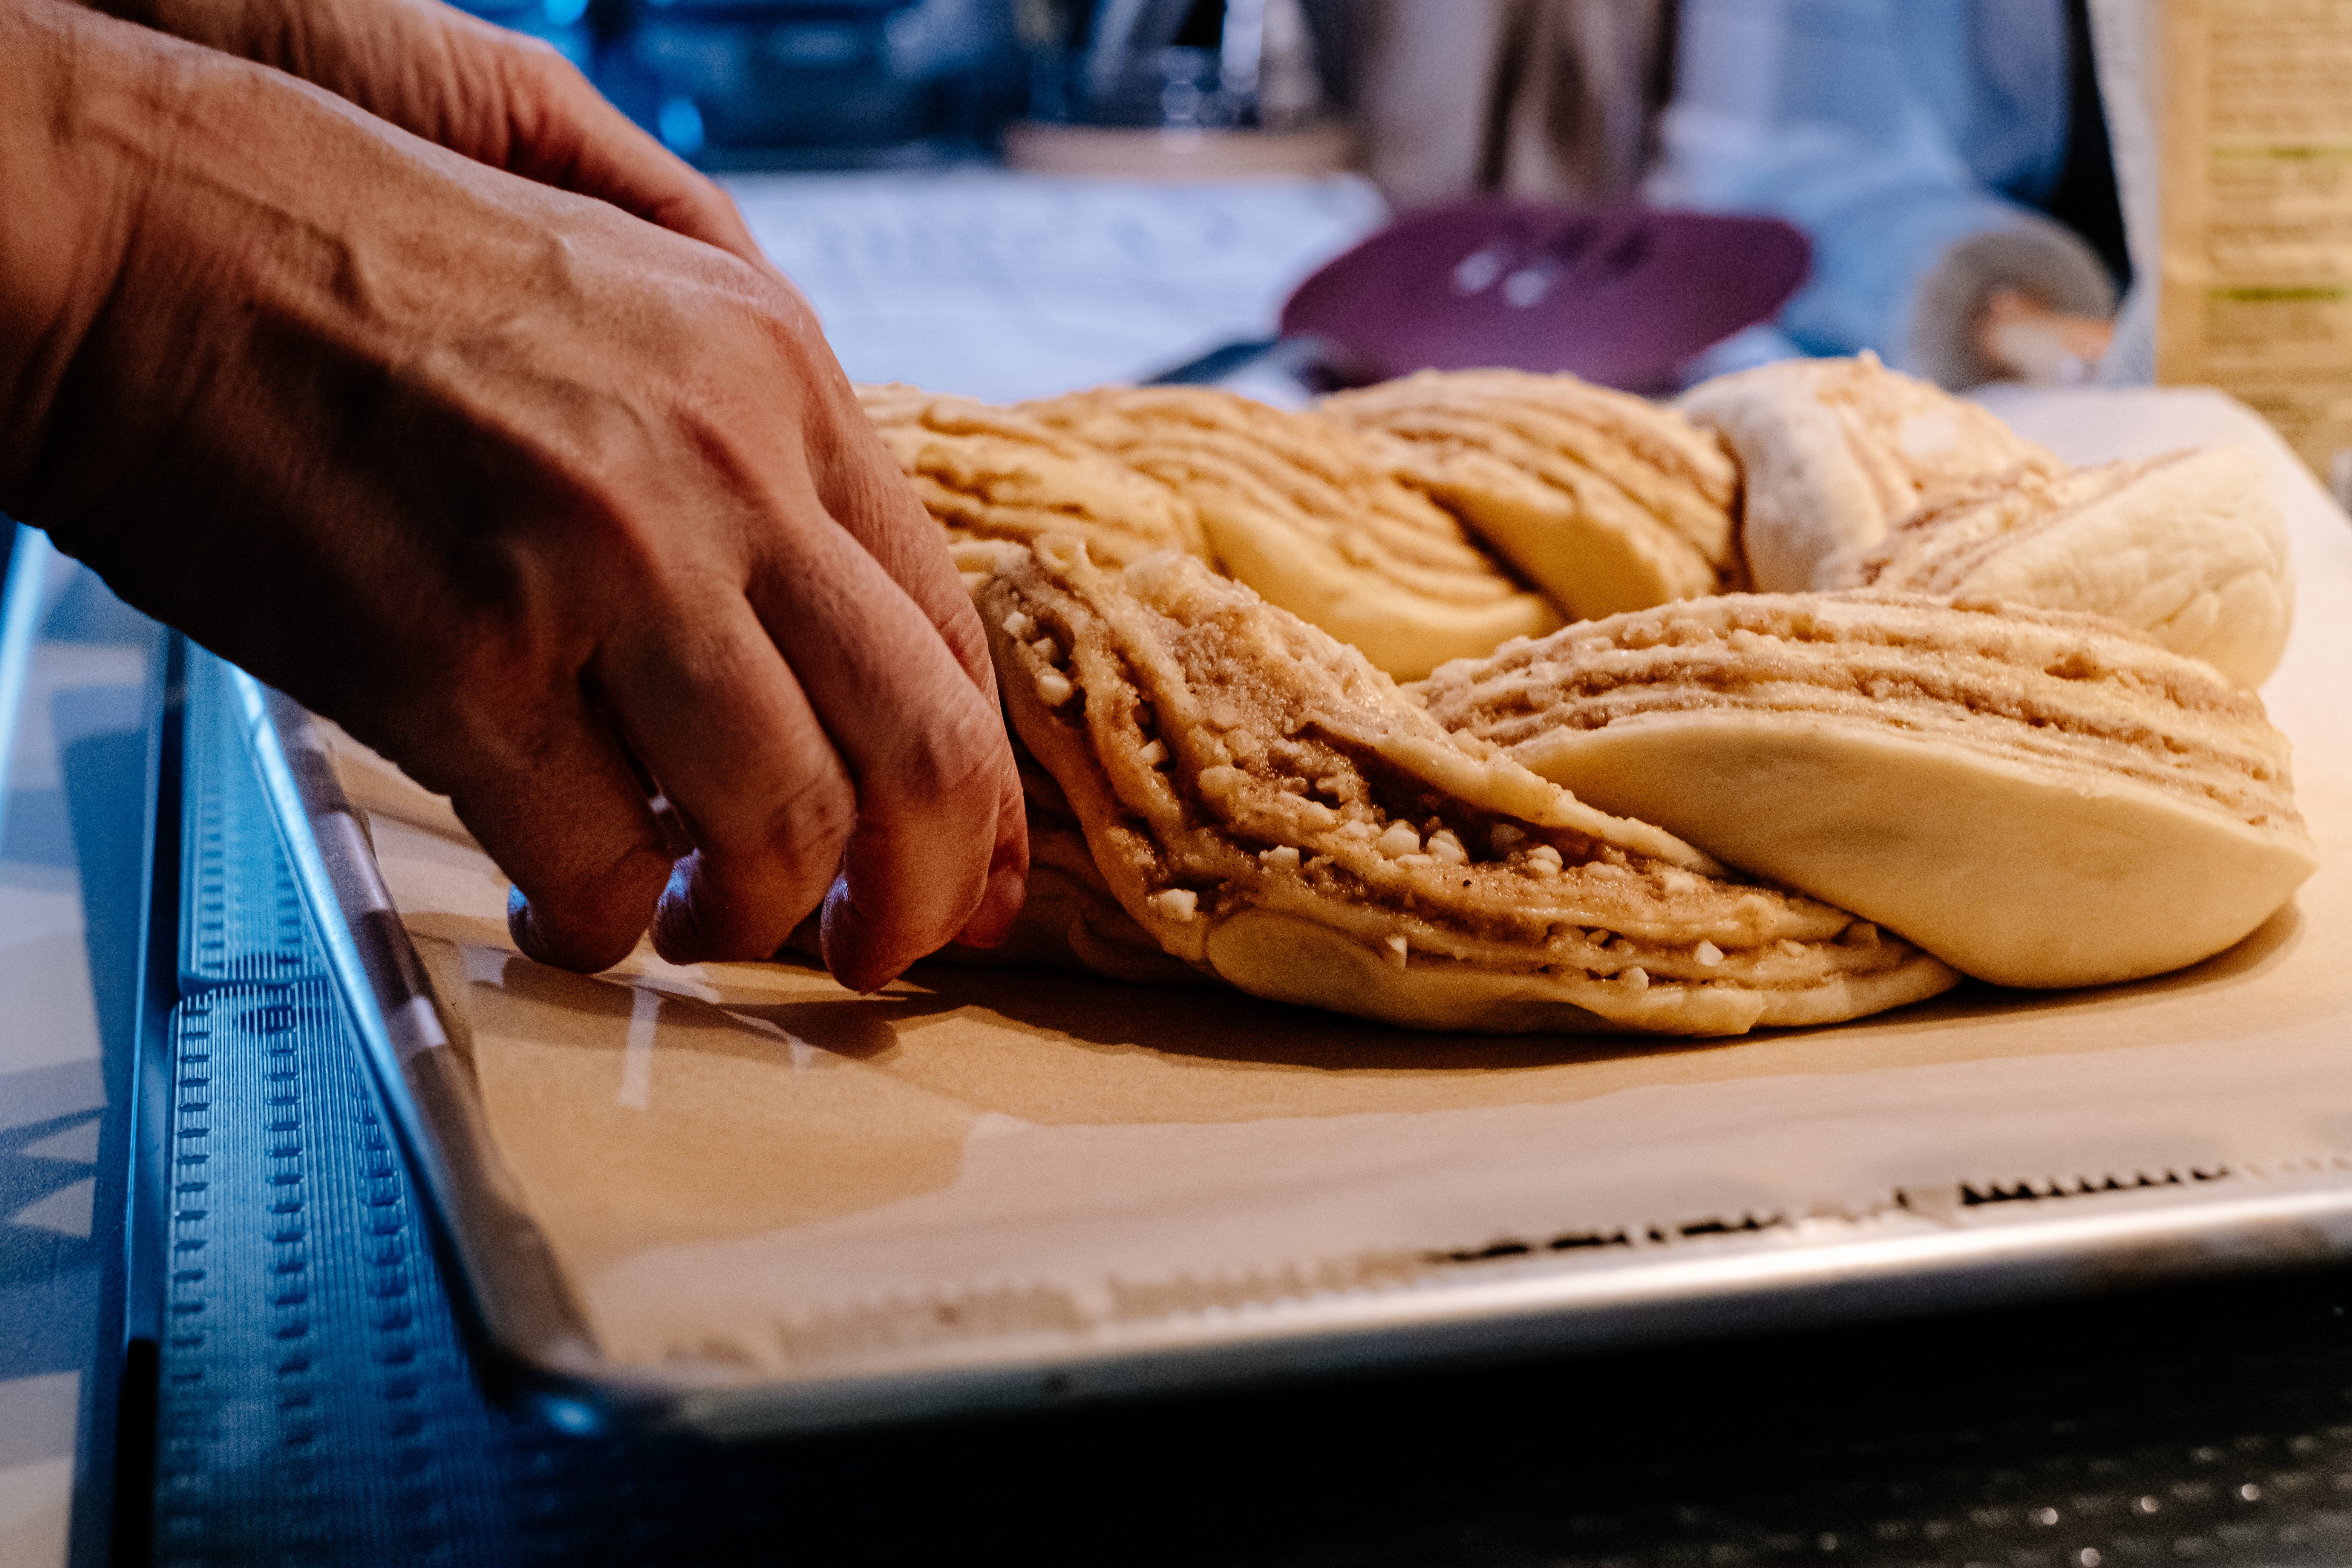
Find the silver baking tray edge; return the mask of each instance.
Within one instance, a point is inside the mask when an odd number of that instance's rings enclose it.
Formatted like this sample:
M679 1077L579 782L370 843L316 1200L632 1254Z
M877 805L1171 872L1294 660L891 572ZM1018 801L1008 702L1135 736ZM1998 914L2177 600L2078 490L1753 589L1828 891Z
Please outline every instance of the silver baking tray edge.
M846 1374L742 1383L707 1367L656 1374L605 1363L540 1229L520 1201L492 1142L469 1067L450 1045L427 980L309 715L290 700L230 668L228 690L300 895L453 1272L452 1293L491 1385L568 1429L686 1426L722 1437L941 1417L1383 1367L1673 1340L2115 1289L2158 1279L2318 1262L2352 1252L2352 1173L2332 1164L2282 1175L2192 1170L2129 1189L1896 1192L1876 1211L1751 1229L1706 1225L1601 1248L1514 1242L1430 1259L1434 1267L1400 1284L1092 1327L907 1348Z

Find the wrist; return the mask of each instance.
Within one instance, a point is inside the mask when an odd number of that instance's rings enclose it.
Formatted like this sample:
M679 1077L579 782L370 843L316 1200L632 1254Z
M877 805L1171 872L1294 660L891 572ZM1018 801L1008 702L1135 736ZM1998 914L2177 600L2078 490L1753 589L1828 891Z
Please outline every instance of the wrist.
M119 279L145 183L143 156L159 94L158 65L137 31L58 0L0 0L0 189L8 195L0 204L0 505L39 522L37 487L62 384Z

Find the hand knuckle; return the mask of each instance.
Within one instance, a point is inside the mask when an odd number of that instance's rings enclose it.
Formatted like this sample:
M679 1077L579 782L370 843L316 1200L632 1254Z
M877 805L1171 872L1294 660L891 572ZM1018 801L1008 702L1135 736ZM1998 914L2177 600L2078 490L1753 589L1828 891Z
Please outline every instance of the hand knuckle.
M836 769L814 770L778 801L768 820L763 848L768 856L798 871L817 870L828 875L856 820L856 799Z
M982 817L995 815L1000 776L1011 769L1010 752L1000 724L977 700L959 703L940 722L919 728L894 765L885 771L890 794L900 806L929 814L944 808L950 813Z

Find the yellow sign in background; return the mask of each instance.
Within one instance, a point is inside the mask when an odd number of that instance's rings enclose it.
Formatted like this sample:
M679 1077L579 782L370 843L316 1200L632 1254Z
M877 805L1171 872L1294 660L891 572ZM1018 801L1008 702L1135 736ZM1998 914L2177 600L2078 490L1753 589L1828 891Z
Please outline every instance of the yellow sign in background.
M2161 11L2161 291L2157 337L2157 372L2161 383L2208 383L2230 391L2270 418L2315 471L2327 475L2337 453L2352 450L2352 0L2169 0Z

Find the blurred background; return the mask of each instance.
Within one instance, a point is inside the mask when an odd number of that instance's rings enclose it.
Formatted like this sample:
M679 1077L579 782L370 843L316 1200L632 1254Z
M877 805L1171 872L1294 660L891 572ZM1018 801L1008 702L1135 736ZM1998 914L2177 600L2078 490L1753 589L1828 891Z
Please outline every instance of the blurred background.
M474 0L464 7L489 20L546 39L588 73L613 100L677 152L710 169L929 167L997 157L1008 126L1024 118L1060 125L1296 130L1342 106L1349 44L1349 0Z
M1385 222L1390 208L1353 164L1346 98L1354 5L1339 0L473 0L476 15L546 39L587 73L606 96L672 150L726 181L764 246L809 296L850 374L1004 400L1151 375L1230 342L1265 337L1292 286ZM1290 396L1296 388L1271 379L1262 390Z
M726 180L772 253L811 297L851 374L1004 399L1109 380L1218 380L1276 400L1466 355L1508 358L1653 393L1770 358L1869 351L1944 384L2149 380L2153 341L2125 301L2134 275L2107 107L2133 50L2093 42L2127 0L469 0L478 16L547 39L668 148ZM1322 267L1402 217L1419 226L1346 278L1354 317L1292 295ZM1659 212L1769 219L1790 237L1774 245L1749 229L1660 226Z
M1520 363L1657 395L1748 364L1866 351L1948 387L2211 382L2252 405L2352 498L2352 0L467 0L482 18L545 39L661 143L725 183L766 250L809 297L848 374L1007 402L1106 382L1213 382L1278 404L1429 364ZM180 806L144 795L149 693L178 681L161 634L40 545L9 577L24 723L7 774L7 939L32 984L0 1066L17 1084L0 1119L0 1564L98 1561L81 1542L153 1530L158 1563L924 1562L1013 1542L1029 1559L1195 1563L1998 1563L2041 1568L2142 1563L2352 1563L2352 1268L2117 1293L1465 1372L721 1448L635 1436L584 1443L486 1400L459 1342L415 1194L340 1035L304 1047L310 1163L278 1120L237 1158L310 1171L316 1232L223 1207L209 1263L249 1301L127 1369L106 1359L126 1176L146 830ZM110 1473L115 1384L144 1376L163 1410L122 1402L127 1470ZM310 1299L288 1268L315 1268L321 1330L297 1352L278 1342ZM2195 90L2168 100L2156 39L2199 29L2170 65ZM276 854L257 815L238 853Z

